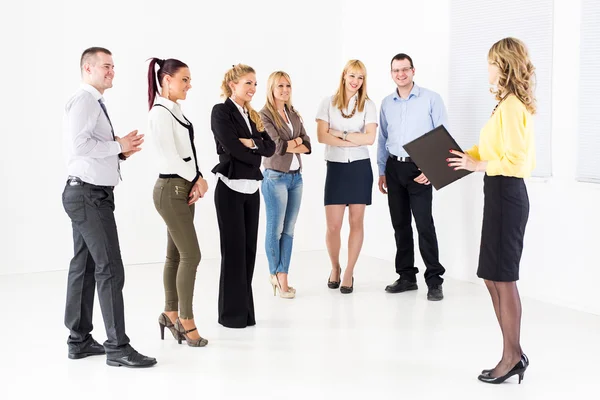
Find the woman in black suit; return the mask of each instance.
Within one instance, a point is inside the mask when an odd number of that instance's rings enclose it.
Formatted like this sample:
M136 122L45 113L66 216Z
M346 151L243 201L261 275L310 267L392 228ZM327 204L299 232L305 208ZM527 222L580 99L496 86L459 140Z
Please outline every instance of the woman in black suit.
M254 69L239 63L226 72L222 84L222 96L226 98L225 102L214 105L211 117L211 128L214 134L219 162L212 170L218 177L215 193L215 204L220 232L221 252L222 256L218 308L219 317L218 322L224 326L232 328L240 328L256 325L251 284L254 270L257 242L260 201L258 189L263 178L260 168L262 156L269 157L274 154L275 144L266 132L259 115L251 106L250 102L256 91L256 77Z

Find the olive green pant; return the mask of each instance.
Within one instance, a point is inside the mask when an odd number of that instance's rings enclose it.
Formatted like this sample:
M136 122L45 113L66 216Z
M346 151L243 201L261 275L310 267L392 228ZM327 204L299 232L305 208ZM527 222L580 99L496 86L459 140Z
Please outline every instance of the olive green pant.
M193 184L182 178L159 178L156 182L153 192L153 198L156 209L167 225L167 252L163 275L165 295L165 311L179 311L181 319L193 319L193 295L197 268L201 258L200 250L194 224L194 205L188 205L189 194Z

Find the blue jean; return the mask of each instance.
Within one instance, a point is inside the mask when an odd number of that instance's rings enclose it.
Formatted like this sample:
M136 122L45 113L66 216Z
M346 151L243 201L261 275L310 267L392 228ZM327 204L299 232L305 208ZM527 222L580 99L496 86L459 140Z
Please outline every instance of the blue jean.
M266 208L267 225L265 245L269 268L271 274L282 273L288 273L290 263L293 244L294 229L300 206L303 188L302 174L298 172L288 173L265 169L262 184L262 193L264 197Z

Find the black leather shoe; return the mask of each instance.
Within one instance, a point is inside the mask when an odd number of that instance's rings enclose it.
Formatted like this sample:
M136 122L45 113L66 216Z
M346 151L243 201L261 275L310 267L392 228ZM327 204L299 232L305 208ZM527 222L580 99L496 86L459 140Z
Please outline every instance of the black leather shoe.
M407 291L415 290L419 289L416 282L412 282L404 279L399 279L390 285L386 286L385 291L389 293L399 293Z
M116 358L108 358L106 362L109 366L139 368L150 367L156 364L157 360L154 358L145 356L141 354L134 350L132 352L126 355Z
M79 359L84 358L89 356L100 355L105 355L105 348L91 337L88 340L82 343L75 344L73 343L69 344L68 357L70 359Z
M443 294L442 285L430 285L429 288L427 295L427 299L431 301L439 301L443 299L444 298Z

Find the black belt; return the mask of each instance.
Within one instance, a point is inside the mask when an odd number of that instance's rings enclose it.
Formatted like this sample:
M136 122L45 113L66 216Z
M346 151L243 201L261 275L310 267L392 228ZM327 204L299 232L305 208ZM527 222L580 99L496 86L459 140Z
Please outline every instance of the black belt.
M104 186L91 184L83 181L79 178L75 176L69 176L67 180L67 185L72 186L82 186L87 185L99 188L108 189L114 190L114 186Z
M159 178L165 179L174 178L178 178L185 179L180 176L176 174L159 174Z
M301 170L299 169L294 170L290 170L286 172L270 168L266 169L269 170L280 173L282 173L297 174L301 172Z
M396 161L403 162L413 162L411 158L409 157L400 157L390 154L390 158Z
M182 177L177 174L161 174L163 173L159 174L159 178L166 179L174 178L178 178L183 179L187 181L188 180ZM203 177L201 173L198 173L198 177Z

